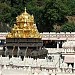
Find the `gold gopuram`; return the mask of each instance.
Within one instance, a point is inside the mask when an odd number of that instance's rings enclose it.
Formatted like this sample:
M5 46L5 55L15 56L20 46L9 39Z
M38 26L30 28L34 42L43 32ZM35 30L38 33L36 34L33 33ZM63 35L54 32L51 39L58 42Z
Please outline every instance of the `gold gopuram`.
M16 18L16 24L14 24L14 26L11 31L6 37L6 43L4 47L5 47L5 51L4 49L5 53L5 56L10 55L8 56L13 56L11 55L16 56L20 56L25 57L23 56L29 57L27 56L32 57L37 57L35 58L40 57L42 57L40 56L45 57L47 55L48 51L44 48L43 47L43 40L41 40L41 38L40 34L37 29L36 24L34 24L34 16L29 14L26 12L26 8L25 7L25 12L20 15L17 17Z
M36 24L34 24L34 16L29 14L26 12L26 8L25 7L25 11L20 15L16 17L16 24L14 24L14 26L11 31L11 33L10 31L6 37L7 38L41 38L41 37L37 29Z

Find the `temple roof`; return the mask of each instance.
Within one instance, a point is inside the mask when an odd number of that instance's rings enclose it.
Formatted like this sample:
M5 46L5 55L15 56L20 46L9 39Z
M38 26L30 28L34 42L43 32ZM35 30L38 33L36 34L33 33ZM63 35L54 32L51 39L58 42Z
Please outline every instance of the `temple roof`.
M20 15L16 17L16 24L14 24L14 27L10 30L12 31L8 33L7 38L41 38L40 34L37 29L36 24L34 24L34 16L29 14L26 12L26 8L25 7L25 11Z
M20 15L16 17L16 22L33 22L34 24L34 16L29 14L26 12L26 8L25 7L25 11Z

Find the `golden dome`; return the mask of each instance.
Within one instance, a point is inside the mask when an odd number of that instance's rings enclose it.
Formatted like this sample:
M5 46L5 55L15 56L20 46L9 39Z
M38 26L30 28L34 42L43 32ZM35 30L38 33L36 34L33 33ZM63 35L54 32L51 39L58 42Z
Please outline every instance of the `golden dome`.
M33 15L31 15L26 12L26 7L24 12L25 13L23 13L19 16L16 17L16 22L25 22L23 23L28 22L33 22L34 24L34 19Z
M12 32L8 33L7 38L41 38L41 37L37 29L36 24L34 24L34 16L29 14L26 12L26 7L24 12L25 13L23 13L17 17L16 18L16 24L14 24L14 26L11 31Z

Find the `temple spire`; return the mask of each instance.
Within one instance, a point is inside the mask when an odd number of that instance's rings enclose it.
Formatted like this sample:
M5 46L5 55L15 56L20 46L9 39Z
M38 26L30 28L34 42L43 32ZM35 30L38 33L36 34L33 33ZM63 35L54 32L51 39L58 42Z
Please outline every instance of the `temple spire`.
M26 12L26 6L25 8L25 14Z
M13 28L12 27L11 34L10 32L7 36L7 38L41 38L40 34L37 29L36 25L34 25L34 16L29 14L29 13L26 12L26 8L25 6L25 11L20 15L16 17L16 23Z

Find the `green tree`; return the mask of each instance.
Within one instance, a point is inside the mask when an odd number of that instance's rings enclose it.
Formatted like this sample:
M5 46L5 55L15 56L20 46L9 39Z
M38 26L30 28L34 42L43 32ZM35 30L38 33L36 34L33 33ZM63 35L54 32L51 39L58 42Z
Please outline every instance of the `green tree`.
M44 24L43 19L43 11L46 4L45 1L47 0L32 0L28 2L27 2L26 6L30 14L33 14L35 19L36 24L40 32L44 30L43 28L44 26L43 22Z
M16 0L9 0L11 1L5 0L0 0L0 25L4 28L5 27L7 29L3 29L3 31L7 31L8 27L7 26L9 23L9 26L13 27L11 26L15 23L17 15L18 15L25 9L22 7L22 3L21 0L16 1L18 0L14 1ZM1 30L2 32L2 27ZM11 3L12 2L14 3ZM12 5L13 5L13 6L12 7Z
M6 31L7 30L6 26L7 28L7 24L9 24L11 20L11 15L10 10L11 12L11 7L4 2L5 3L0 3L0 25L1 27L0 31Z
M75 32L75 24L73 23L65 23L63 26L62 24L61 31L66 32Z
M45 24L48 28L47 27L47 31L52 31L53 29L53 24L54 26L57 22L57 24L60 23L64 23L65 21L65 17L68 13L68 9L67 6L62 2L64 1L58 0L49 0L46 4L44 11L44 20Z
M66 20L65 19L66 16L69 15L74 15L75 13L74 14L75 10L75 0L0 0L0 23L4 25L3 26L7 25L8 23L11 27L16 21L16 17L23 12L25 7L27 7L27 12L29 12L29 13L34 15L35 19L35 21L40 32L47 31L53 31L53 26L56 24L60 24L58 25L62 24L61 25L65 23Z
M65 17L68 13L68 9L69 10L66 4L61 0L32 0L28 2L27 5L26 5L29 11L29 12L34 14L35 18L39 31L43 31L41 32L46 31L52 31L53 29L53 25L56 23L60 23L58 22L63 23L65 21Z
M69 10L69 12L68 15L71 15L72 16L72 15L75 15L75 0L66 0L66 2L64 2L67 6ZM64 0L65 1L65 0Z

